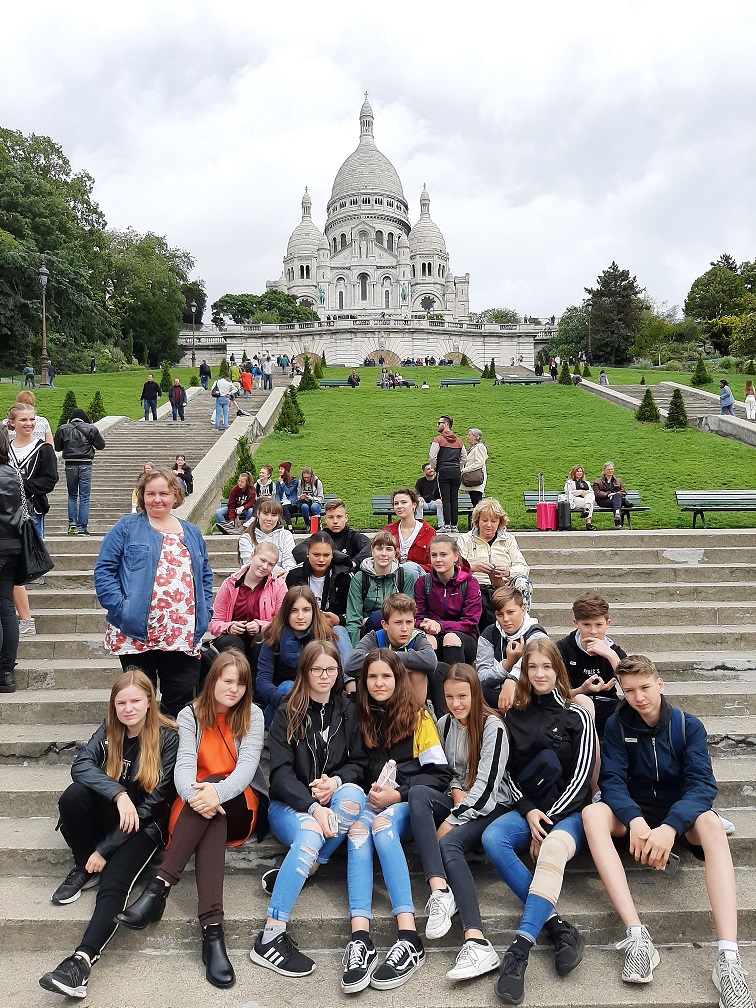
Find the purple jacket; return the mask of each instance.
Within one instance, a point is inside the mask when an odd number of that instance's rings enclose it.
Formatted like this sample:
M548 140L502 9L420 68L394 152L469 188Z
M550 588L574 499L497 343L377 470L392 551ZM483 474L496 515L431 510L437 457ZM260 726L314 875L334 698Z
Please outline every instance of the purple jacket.
M455 570L454 577L445 586L438 578L435 572L420 578L415 582L414 595L417 607L416 626L420 627L423 620L427 617L437 620L441 625L442 632L462 632L474 637L478 637L478 625L482 612L480 584L471 572L467 560L461 559ZM466 586L464 596L460 587L464 582ZM428 592L428 578L430 578L430 589Z

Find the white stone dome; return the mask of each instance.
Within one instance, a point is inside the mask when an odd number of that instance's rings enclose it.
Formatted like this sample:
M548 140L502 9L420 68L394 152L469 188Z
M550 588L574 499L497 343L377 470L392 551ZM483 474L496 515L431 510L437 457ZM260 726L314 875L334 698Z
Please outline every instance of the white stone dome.
M343 163L336 174L331 195L331 200L348 195L367 193L375 193L404 200L403 188L397 172L387 157L377 149L373 135L373 111L366 97L360 112L360 140L357 148Z
M419 220L412 229L409 236L410 249L414 253L436 253L447 254L444 237L440 229L431 218L429 213L430 199L425 184L420 198L421 206L421 214Z
M306 188L302 200L302 219L291 234L287 246L287 257L294 256L312 256L316 254L319 247L324 240L324 236L314 223L311 216L311 199Z

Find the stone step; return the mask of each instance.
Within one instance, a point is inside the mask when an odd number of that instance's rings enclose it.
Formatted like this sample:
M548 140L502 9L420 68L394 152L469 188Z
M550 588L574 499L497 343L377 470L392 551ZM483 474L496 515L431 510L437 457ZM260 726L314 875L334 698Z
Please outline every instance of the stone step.
M630 585L647 583L651 586L658 584L694 584L717 585L731 582L753 584L751 564L731 564L673 565L661 563L629 564L617 563L610 570L596 568L596 576L589 583L589 587L581 587L577 594L589 589L602 594L606 591L621 591L625 583ZM573 585L580 574L584 576L595 568L590 565L577 569L568 565L554 564L530 564L530 575L537 594L542 584L550 586Z
M0 938L5 953L71 947L90 918L96 892L84 892L79 900L66 906L53 906L49 897L59 878L19 877L0 891ZM658 943L703 942L714 939L711 915L705 891L703 868L689 865L688 857L675 879L670 880L661 873L639 870L630 872L630 886L641 917ZM303 890L298 900L291 927L291 934L303 948L339 948L347 942L348 928L344 858L336 856ZM625 938L625 929L612 909L598 874L567 870L559 905L570 921L583 931L589 942L608 944ZM166 951L196 940L196 892L189 878L171 894L162 923L143 932L119 931L118 947L126 950L147 949ZM226 940L232 948L247 947L264 922L268 899L255 875L226 878L224 898ZM485 932L496 945L509 942L522 914L522 906L487 866L476 866L475 873ZM742 935L753 934L756 923L756 868L737 868L739 924ZM389 945L396 935L383 880L377 871L374 887L374 917L372 930L376 944ZM423 907L427 897L427 886L420 875L412 874L414 905ZM445 945L461 944L460 926L456 917ZM419 916L419 926L424 929L425 916Z
M614 586L599 584L595 582L549 583L539 580L535 582L534 596L537 604L571 603L579 595L588 591L596 591L613 607L621 603L641 603L656 604L666 602L688 604L703 602L743 602L752 598L754 589L753 583L746 580L716 583L702 582L642 582L618 584Z
M92 973L89 985L90 1003L97 1008L124 1008L124 992L132 989L138 976L141 998L153 1008L177 1008L177 990L182 990L182 1003L201 1008L231 1003L248 1008L271 1008L307 1004L309 1008L327 1008L354 1003L353 996L340 993L343 946L325 950L319 941L302 948L317 963L313 975L295 981L261 969L249 961L248 953L253 934L247 934L228 951L237 979L231 995L225 995L206 983L197 932L187 938L187 948L176 948L156 961L161 925L157 925L155 947L140 952L131 940L125 952L123 928ZM589 943L581 967L562 980L554 972L552 950L539 945L531 954L526 977L526 1005L538 1005L542 1008L629 1008L653 1003L661 1008L711 1008L718 998L710 976L716 953L716 946L662 945L657 942L662 960L651 987L624 984L621 979L622 953ZM445 979L459 949L455 930L439 942L426 942L426 961L421 970L399 989L391 991L364 990L359 996L359 1003L366 1008L492 1008L501 1004L495 993L496 972L458 984ZM52 997L38 986L38 978L71 953L71 936L58 950L6 952L0 967L0 980L7 1008L49 1008ZM742 964L753 976L756 969L756 951L746 943L741 949ZM502 953L511 935L496 947Z
M615 603L611 608L612 634L621 634L625 627L652 625L657 622L674 629L689 625L730 626L750 623L756 613L752 601L699 601L693 604L689 601L667 599L662 606L652 601ZM536 594L531 613L545 626L561 624L565 615L565 603L550 604L541 602Z
M121 668L119 660L102 649L98 656L87 658L62 658L52 661L24 658L24 648L19 653L19 659L15 672L17 690L64 691L85 687L109 691L114 678Z
M95 722L86 724L22 725L0 725L0 764L22 764L26 761L33 760L43 763L71 763L77 752L91 737L102 719L98 718Z

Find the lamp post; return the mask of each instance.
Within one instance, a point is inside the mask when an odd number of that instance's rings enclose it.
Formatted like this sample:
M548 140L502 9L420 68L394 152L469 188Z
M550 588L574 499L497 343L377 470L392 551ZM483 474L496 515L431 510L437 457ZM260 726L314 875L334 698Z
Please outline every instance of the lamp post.
M193 300L190 305L192 320L192 342L191 365L193 369L196 364L195 341L195 316L197 309L197 303Z
M590 365L592 361L591 344L591 323L592 305L590 302L586 302L584 309L586 313L588 322L588 334L587 357L587 363Z
M49 387L49 374L48 369L49 361L47 353L46 320L46 288L49 277L49 272L43 263L39 268L38 273L39 282L41 290L42 308L42 337L41 360L41 378L40 383L41 387Z

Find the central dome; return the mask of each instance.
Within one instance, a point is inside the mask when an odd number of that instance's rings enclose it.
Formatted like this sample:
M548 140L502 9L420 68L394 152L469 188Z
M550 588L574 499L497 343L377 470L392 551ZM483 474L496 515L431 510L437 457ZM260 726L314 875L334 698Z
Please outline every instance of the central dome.
M404 200L403 188L397 172L389 160L376 147L373 135L373 113L367 98L362 107L360 115L361 132L358 147L342 164L335 177L330 200L357 193L376 193Z

